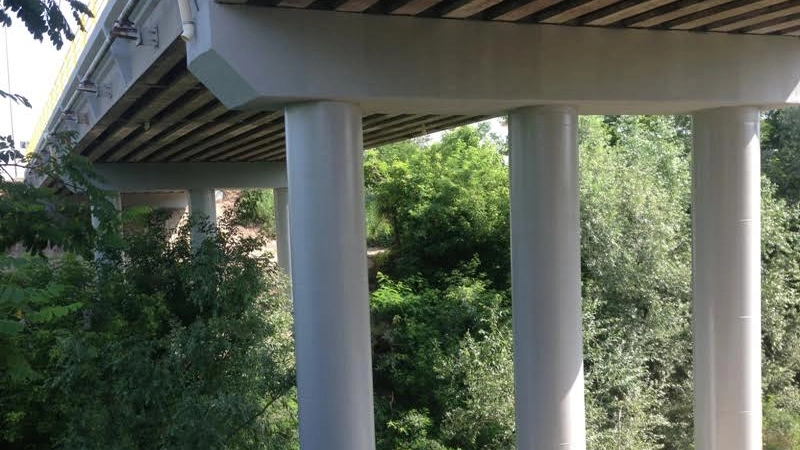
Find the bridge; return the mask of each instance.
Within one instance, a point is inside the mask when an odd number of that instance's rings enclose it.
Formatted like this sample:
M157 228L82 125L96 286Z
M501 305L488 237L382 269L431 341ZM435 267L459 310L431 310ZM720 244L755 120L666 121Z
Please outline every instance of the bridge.
M104 8L82 52L41 127L43 136L64 130L78 133L75 151L91 159L113 192L188 192L190 211L213 216L213 188L276 187L282 243L278 256L291 271L295 318L300 435L301 449L368 450L374 447L369 315L364 224L362 149L500 115L509 114L511 170L512 281L517 447L521 450L586 448L581 333L577 126L578 114L693 114L693 280L695 413L697 450L756 450L761 448L759 113L763 110L800 103L800 5L791 0L682 0L111 0ZM43 138L32 144L41 152Z

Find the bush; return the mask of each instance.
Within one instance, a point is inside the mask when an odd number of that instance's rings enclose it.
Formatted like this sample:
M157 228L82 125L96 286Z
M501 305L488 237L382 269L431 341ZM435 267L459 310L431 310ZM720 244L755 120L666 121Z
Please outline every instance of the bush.
M393 230L390 222L380 215L375 202L367 198L365 215L366 221L366 225L367 245L373 247L388 248L393 244L395 239Z
M378 449L445 449L442 445L467 450L498 447L481 447L486 441L502 441L501 434L509 435L509 429L498 430L490 425L478 426L473 437L459 437L464 428L455 416L484 419L492 414L484 412L496 404L482 408L477 404L486 398L471 398L473 386L466 367L474 362L455 358L464 342L473 339L483 341L504 314L499 311L509 306L505 294L487 288L486 282L473 276L473 266L451 274L444 281L445 289L432 288L419 278L397 283L379 274L379 287L371 296L373 347L373 373L377 424L376 428ZM487 352L480 355L500 359L510 367L510 358L504 360L502 355ZM510 398L508 391L503 398ZM492 396L496 390L485 395Z
M793 411L789 408L781 408L773 397L764 402L763 408L764 450L792 450L800 448L800 411Z
M502 148L490 137L487 126L474 127L462 127L445 134L440 142L427 146L408 141L365 152L365 163L367 198L375 204L368 205L368 211L374 210L391 227L392 241L393 275L402 276L421 274L429 280L446 277L447 273L477 258L480 272L499 285L507 285L509 274L509 234L508 171L503 161ZM379 229L377 221L373 221L375 231Z
M144 216L123 239L121 251L91 265L69 257L51 264L44 259L19 271L4 272L0 283L34 288L56 284L72 287L63 297L81 301L82 313L60 319L59 327L29 327L15 342L27 352L35 377L0 384L0 404L4 405L0 446L5 449L42 448L83 449L288 449L297 448L296 412L290 302L279 269L264 256L252 256L265 243L262 236L247 238L236 235L225 218L219 230L194 251L190 245L188 224L179 230L179 238L170 241L159 217Z
M257 190L246 190L242 191L233 206L234 224L245 227L258 227L269 237L274 238L276 234L273 199L273 195L272 190L261 189Z

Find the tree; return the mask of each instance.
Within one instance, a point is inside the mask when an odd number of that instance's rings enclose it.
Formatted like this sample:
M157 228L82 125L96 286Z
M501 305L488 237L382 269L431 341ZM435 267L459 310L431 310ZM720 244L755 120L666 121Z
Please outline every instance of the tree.
M513 345L510 317L508 309L495 307L484 311L479 319L483 322L482 326L464 334L456 351L438 365L439 378L448 381L444 396L448 401L448 407L441 424L441 435L449 442L456 443L459 449L514 450L514 383L512 357Z
M762 163L763 171L776 186L776 194L791 204L800 204L800 108L790 108L786 109L769 111L764 118L762 129Z
M26 167L66 188L66 194L0 179L0 244L23 243L28 252L21 256L0 258L0 379L0 401L5 407L0 418L0 446L11 449L36 448L89 449L176 448L281 449L297 447L291 315L286 288L275 265L255 252L265 244L263 234L247 238L234 234L233 217L223 221L223 227L195 251L189 243L191 222L182 227L176 239L171 239L159 214L136 210L120 215L107 199L107 193L95 187L97 179L86 160L71 153L72 140L59 138L47 140L48 151L24 159ZM57 259L44 258L43 249L56 246L63 254ZM90 213L100 219L100 226L94 229L88 220Z
M266 233L267 236L274 238L276 234L274 209L273 202L273 194L272 190L262 189L243 190L236 200L233 207L235 224L247 227L257 227Z
M621 448L628 449L685 448L692 443L691 420L690 260L688 156L671 118L619 117L609 121L597 116L580 118L580 168L584 317L585 374L589 449ZM457 352L446 353L440 366L448 374L444 398L448 400L440 435L456 440L450 444L465 449L513 449L512 346L508 310L499 309L493 317L485 311L480 317L492 323L490 327L474 328L464 334Z
M31 155L23 160L24 167L61 183L68 188L82 191L92 205L72 201L50 189L38 188L28 184L0 179L0 250L6 253L12 245L21 245L26 252L21 256L3 255L0 259L0 331L0 378L25 379L35 377L36 373L30 366L23 343L27 328L51 325L58 326L57 319L77 310L83 304L80 299L66 300L64 292L72 292L69 284L65 284L56 277L46 276L47 282L18 276L31 270L35 273L47 273L42 266L48 266L42 257L46 249L58 248L85 259L91 259L95 248L103 248L111 253L119 241L117 234L118 217L115 209L106 199L105 193L95 187L87 162L67 151L71 146L70 136L61 136L48 140L43 153ZM105 225L97 229L92 228L90 222L90 208L96 216L104 218ZM43 157L52 154L63 156L59 158Z
M507 325L507 295L488 288L486 282L475 276L475 264L450 274L436 285L446 286L439 289L416 277L399 283L382 276L379 280L380 287L372 294L371 305L373 324L373 375L375 392L378 447L385 450L423 444L415 439L422 435L427 449L446 448L477 449L486 441L508 441L509 429L501 426L473 427L474 435L461 435L467 417L476 417L472 407L478 405L469 394L482 395L482 400L495 394L478 381L488 374L484 371L475 372L474 378L468 378L470 365L476 356L485 356L490 359L481 363L487 366L496 361L510 366L509 350L504 354L478 354L475 348L490 339L496 347L503 344L493 340L501 324ZM509 409L493 412L507 422ZM465 393L464 386L474 379L470 386L476 389ZM506 391L497 401L512 397ZM483 410L492 409L492 404L482 404ZM501 378L499 383L509 383L509 379ZM433 446L430 440L435 440L441 447ZM471 339L474 345L462 343Z
M13 21L11 16L12 12L26 27L35 40L42 41L46 34L50 41L56 48L61 49L65 39L72 41L76 35L73 26L65 16L61 8L61 2L50 0L4 0L0 14L0 22L4 26L11 26ZM82 15L93 17L93 13L84 2L75 0L67 0L69 11L75 24L81 31L85 32Z
M365 157L367 196L373 201L378 212L390 224L393 233L392 260L394 271L400 275L422 274L430 279L435 274L445 274L478 256L479 272L486 273L492 281L505 284L508 278L508 177L501 150L489 134L488 126L477 127L463 127L444 134L440 142L428 146L407 142L367 151Z
M158 214L138 214L130 218L120 250L96 260L79 258L67 253L60 259L29 258L30 264L0 272L0 286L18 285L30 290L60 286L64 287L50 296L56 307L68 302L79 302L80 314L61 314L44 327L33 321L14 337L13 343L26 351L33 376L6 379L0 386L0 402L8 406L0 417L2 448L123 449L149 448L198 449L281 449L297 447L291 314L286 287L275 264L254 252L265 244L263 236L240 237L225 224L196 251L189 243L190 223L183 226L172 241Z
M800 379L800 266L798 252L800 245L800 204L790 205L777 194L778 188L766 179L762 184L762 292L762 389L765 398L764 413L764 434L765 448L798 448L800 444Z
M689 159L672 117L620 116L611 121L595 117L581 117L582 138L580 151L582 267L584 310L584 343L586 358L587 419L592 448L686 448L691 444L691 323L690 319L691 241L689 209L690 195Z
M685 117L616 116L579 118L583 321L588 444L591 449L680 449L692 447L692 402L690 156ZM412 441L394 429L415 430L449 448L474 449L513 449L513 384L507 283L484 284L477 276L482 267L474 263L457 276L423 275L392 281L382 280L373 296L374 344L379 433L385 449ZM764 441L767 448L793 448L800 445L800 306L800 209L781 198L781 189L764 177L762 193L762 233ZM391 193L401 197L388 204L411 207L427 200L413 184L418 168L411 169L386 156L403 181ZM432 195L444 210L465 208L451 197ZM423 151L410 144L393 147L387 154ZM433 246L424 233L405 237ZM443 164L436 173L448 178ZM416 247L402 245L392 251ZM498 239L495 245L508 245Z

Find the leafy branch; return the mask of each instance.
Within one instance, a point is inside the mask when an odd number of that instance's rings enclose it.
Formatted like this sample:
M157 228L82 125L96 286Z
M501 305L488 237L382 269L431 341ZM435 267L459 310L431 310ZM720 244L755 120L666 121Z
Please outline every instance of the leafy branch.
M12 26L12 13L24 24L35 40L43 41L46 34L50 41L58 50L62 47L65 39L70 41L75 38L75 31L62 10L60 1L50 0L4 0L0 9L0 26ZM88 6L83 2L75 0L68 0L68 5L72 18L79 30L85 31L85 26L82 16L95 17Z
M3 90L0 90L0 97L10 100L18 104L21 104L29 108L32 107L30 103L27 98L19 94L9 93Z

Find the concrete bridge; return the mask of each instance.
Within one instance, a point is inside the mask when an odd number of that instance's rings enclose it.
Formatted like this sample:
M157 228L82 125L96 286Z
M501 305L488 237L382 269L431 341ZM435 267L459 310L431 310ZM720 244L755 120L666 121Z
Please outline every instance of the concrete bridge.
M79 137L75 151L89 157L117 192L188 191L192 211L211 215L214 188L255 187L279 188L282 216L282 238L290 236L291 264L284 246L282 262L291 268L295 309L300 435L303 450L368 450L374 448L371 365L363 200L362 149L502 114L510 115L512 267L517 447L521 450L585 449L585 431L581 331L577 126L578 114L689 114L693 115L694 355L696 449L703 450L756 450L761 448L759 111L800 102L800 5L797 1L573 0L122 0L108 2L46 124L44 134L73 129Z

